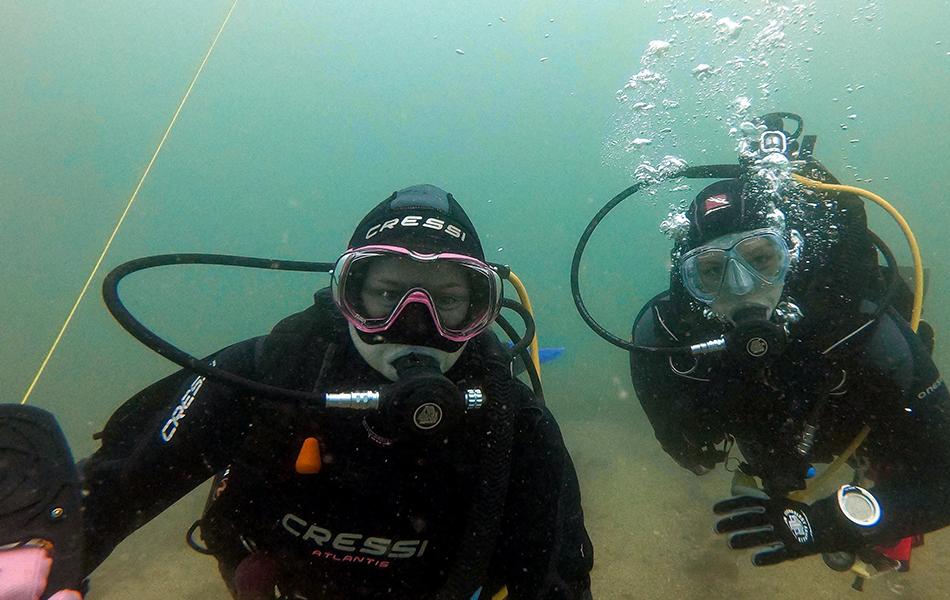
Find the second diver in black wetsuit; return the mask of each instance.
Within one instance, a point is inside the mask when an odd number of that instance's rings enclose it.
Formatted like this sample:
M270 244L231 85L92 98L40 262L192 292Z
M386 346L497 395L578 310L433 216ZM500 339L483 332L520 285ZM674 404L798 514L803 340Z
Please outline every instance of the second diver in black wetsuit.
M590 597L591 544L585 530L576 475L553 416L511 373L507 351L489 330L500 309L502 283L495 268L487 264L473 226L454 197L433 186L415 186L393 194L364 218L334 268L331 288L317 292L313 306L280 322L269 335L232 345L212 356L217 367L269 385L307 392L340 393L339 400L355 404L372 401L370 390L389 390L395 399L383 410L311 414L295 403L268 400L185 370L157 382L130 399L111 418L102 435L102 448L83 464L87 572L103 561L122 539L216 473L216 485L199 529L235 598L297 598L322 599L391 598L489 599L506 584L510 599L579 600ZM438 394L455 395L470 389L461 409L428 401Z
M950 525L950 395L924 343L892 307L872 319L880 294L873 291L880 274L860 199L842 194L804 194L801 188L768 194L750 180L723 180L706 187L686 210L688 225L674 247L670 290L654 298L638 315L632 336L642 346L691 345L723 336L731 350L678 356L643 350L631 352L631 372L635 390L662 446L680 465L701 475L728 456L716 445L734 439L742 454L741 472L759 478L764 494L743 495L717 504L717 532L729 535L730 548L759 548L752 558L755 565L766 565L820 552L862 551L874 545L893 546L904 538ZM793 499L814 471L811 463L826 463L844 452L857 436L867 434L856 456L866 467L863 474L874 486L847 485L809 505Z
M880 566L882 556L906 561L911 537L950 525L950 394L929 354L930 332L923 322L918 336L907 320L919 321L919 304L911 311L910 295L886 246L869 231L861 198L819 182L838 183L811 155L815 137L801 135L801 118L789 113L773 113L757 121L756 136L741 143L739 165L676 166L678 176L722 179L705 188L685 210L666 221L674 244L669 289L653 298L638 314L630 342L612 335L591 318L580 296L577 274L583 249L595 227L614 206L644 187L638 183L614 198L595 216L578 245L571 277L576 302L583 319L603 338L629 351L634 388L664 450L683 467L701 475L727 459L734 441L742 455L731 499L716 504L717 532L727 535L731 549L755 548L753 564L766 565L824 552L828 563L845 571L856 556ZM806 483L815 473L814 464L827 463L836 457L858 467L855 481L807 504ZM800 124L793 134L783 128L790 117ZM876 246L886 256L888 268L879 267Z

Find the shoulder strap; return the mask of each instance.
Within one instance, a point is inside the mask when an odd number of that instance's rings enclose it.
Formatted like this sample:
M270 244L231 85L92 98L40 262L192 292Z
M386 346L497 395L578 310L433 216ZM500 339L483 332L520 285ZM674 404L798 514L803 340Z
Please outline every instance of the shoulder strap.
M292 389L313 389L319 378L327 369L325 362L333 353L328 353L328 349L338 343L346 331L345 321L332 304L328 290L324 289L315 294L313 305L305 310L290 316L279 322L268 335L259 339L255 349L254 363L256 376L264 383Z

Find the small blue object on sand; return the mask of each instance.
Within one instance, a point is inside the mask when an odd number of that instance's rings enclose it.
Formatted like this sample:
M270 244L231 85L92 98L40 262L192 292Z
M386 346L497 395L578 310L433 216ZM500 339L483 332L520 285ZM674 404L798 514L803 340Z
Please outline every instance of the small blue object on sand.
M552 361L562 356L566 350L564 347L547 347L539 349L539 359L542 364Z
M542 364L552 361L562 356L566 351L566 347L544 347L539 349L539 362ZM514 346L512 342L508 341L507 346L509 349Z

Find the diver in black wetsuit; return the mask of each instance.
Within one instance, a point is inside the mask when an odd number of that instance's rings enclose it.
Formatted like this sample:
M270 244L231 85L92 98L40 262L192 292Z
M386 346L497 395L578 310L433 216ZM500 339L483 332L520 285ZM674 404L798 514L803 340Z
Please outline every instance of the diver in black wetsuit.
M742 454L741 472L760 479L764 494L750 493L716 504L717 532L727 534L733 549L757 547L753 564L766 565L821 552L862 552L870 546L893 546L906 537L945 527L950 521L950 395L924 344L893 307L871 320L875 310L873 286L880 275L860 200L840 194L797 199L762 193L752 181L722 180L704 189L687 209L688 226L675 243L670 288L643 307L632 330L635 343L646 347L689 345L724 336L732 351L674 355L642 349L631 352L631 373L636 393L664 450L682 466L701 475L729 456L716 445L735 440ZM866 426L870 430L856 455L873 487L848 486L809 505L791 499L813 473L812 463L826 463L842 453Z
M674 240L669 289L653 298L638 314L630 341L610 333L591 316L580 293L579 276L582 254L594 230L612 209L652 183L641 180L611 199L594 217L579 240L571 271L572 293L581 318L603 339L630 352L631 374L636 393L664 450L680 465L700 475L727 461L734 442L743 454L732 485L735 497L716 504L717 532L728 535L731 549L756 548L752 563L762 566L821 552L831 568L852 569L862 578L888 567L907 568L911 543L920 534L950 525L950 393L930 357L932 330L918 319L923 289L923 269L916 263L914 294L909 293L890 250L869 229L860 195L887 205L868 191L837 185L832 175L812 157L816 136L802 136L803 119L791 113L772 113L743 124L738 164L689 166L671 157L661 166L666 176L721 180L706 187L684 211L672 213L663 226ZM831 462L855 466L855 479L831 495L805 504L812 491L805 483L815 475L814 464ZM816 479L829 482L838 470L830 468ZM877 251L884 255L888 268L879 267ZM793 132L784 127L792 120L799 124Z
M313 306L280 322L269 335L235 344L212 355L216 367L270 385L308 392L330 393L351 406L371 399L373 389L394 397L385 410L312 413L298 404L260 397L183 369L131 397L110 419L101 436L102 447L83 463L86 573L95 568L128 535L210 477L217 475L209 504L200 521L201 536L236 599L276 597L320 599L355 598L476 598L490 598L505 585L511 599L588 599L592 549L584 526L576 474L552 414L511 373L507 351L489 330L500 309L502 283L496 270L486 263L475 229L453 196L433 186L414 186L393 194L364 217L334 269L331 287L316 293ZM457 395L469 389L459 411L454 403L429 402L435 395Z

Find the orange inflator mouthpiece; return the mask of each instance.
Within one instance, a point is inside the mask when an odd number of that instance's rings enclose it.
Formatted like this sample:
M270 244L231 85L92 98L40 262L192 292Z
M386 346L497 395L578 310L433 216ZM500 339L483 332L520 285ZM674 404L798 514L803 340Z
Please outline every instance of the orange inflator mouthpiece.
M314 437L309 437L304 440L297 457L295 465L295 469L298 474L317 474L321 469L322 465L319 441Z

